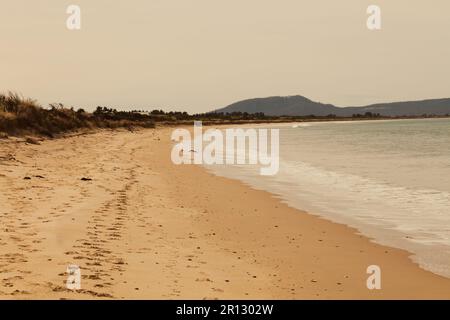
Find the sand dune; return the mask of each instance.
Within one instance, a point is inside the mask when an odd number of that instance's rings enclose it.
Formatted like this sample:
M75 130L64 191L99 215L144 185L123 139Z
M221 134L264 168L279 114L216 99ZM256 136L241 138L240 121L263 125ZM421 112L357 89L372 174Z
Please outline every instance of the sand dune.
M249 299L408 298L450 298L450 281L421 269L410 261L408 253L374 244L351 229L290 208L267 193L251 189L238 182L213 176L198 166L174 166L170 160L170 128L135 131L107 131L29 144L19 139L0 140L0 299L103 299L114 298L123 299ZM369 291L366 287L366 267L374 263L382 267L382 290ZM66 290L66 267L71 264L80 265L82 276L80 291Z

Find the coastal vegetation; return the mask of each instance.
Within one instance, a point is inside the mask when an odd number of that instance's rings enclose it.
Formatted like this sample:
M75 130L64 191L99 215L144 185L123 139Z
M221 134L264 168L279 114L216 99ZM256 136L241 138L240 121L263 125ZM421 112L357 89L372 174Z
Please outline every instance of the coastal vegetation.
M237 111L227 112L218 111L205 113L189 114L184 111L164 111L160 109L121 111L111 107L99 106L92 112L88 112L81 108L68 107L60 103L51 104L47 107L43 107L35 100L23 97L16 93L11 92L6 94L0 94L0 136L4 137L9 135L14 136L35 135L52 137L59 134L85 129L107 128L111 129L118 128L132 129L133 127L152 128L157 124L162 125L189 125L196 121L202 121L204 125L223 124L264 123L299 122L305 121L368 120L413 118L444 117L449 115L430 115L426 114L410 116L386 116L374 112L356 113L349 116L340 116L335 114L319 115L311 114L299 116L289 115L267 115L262 112L253 112L255 113Z

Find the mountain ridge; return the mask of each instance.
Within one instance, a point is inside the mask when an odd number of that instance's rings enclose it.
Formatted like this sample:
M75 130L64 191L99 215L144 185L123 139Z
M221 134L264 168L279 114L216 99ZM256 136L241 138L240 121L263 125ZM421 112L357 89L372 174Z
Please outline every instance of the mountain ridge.
M430 115L445 115L450 114L450 98L443 98L392 102L371 104L366 106L359 106L339 107L335 105L318 102L312 100L304 96L298 95L292 96L274 96L263 98L246 99L231 104L223 108L212 111L214 113L219 113L246 112L250 114L261 112L268 116L307 116L311 115L320 116L335 115L341 117L349 117L355 114L365 114L366 112L377 113L383 116L420 116L425 114Z

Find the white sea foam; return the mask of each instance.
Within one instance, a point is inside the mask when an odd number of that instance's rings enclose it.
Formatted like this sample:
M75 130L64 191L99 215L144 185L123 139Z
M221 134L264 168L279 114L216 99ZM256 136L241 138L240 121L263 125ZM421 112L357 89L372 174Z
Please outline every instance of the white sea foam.
M254 187L277 194L290 205L356 228L379 243L405 249L413 253L413 259L423 267L450 278L450 119L431 120L390 121L357 123L329 123L305 127L300 130L291 126L283 126L280 132L280 146L281 158L279 174L271 177L261 177L255 168L248 166L226 166L210 167L216 174L239 179Z

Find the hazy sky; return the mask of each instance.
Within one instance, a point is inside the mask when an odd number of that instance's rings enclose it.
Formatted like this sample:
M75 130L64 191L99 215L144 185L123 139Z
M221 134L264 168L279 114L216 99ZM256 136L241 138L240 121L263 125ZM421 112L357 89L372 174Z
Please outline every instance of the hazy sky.
M410 99L450 97L450 1L446 0L326 0L144 0L122 1L100 0L0 0L0 92L12 90L37 99L42 103L61 102L78 107L90 108L99 105L122 107L178 109L193 112L208 111L245 98L301 94L315 100L344 106ZM82 30L70 32L66 27L66 9L71 4L80 5L82 12ZM368 31L366 10L369 4L378 4L382 11L382 30Z

